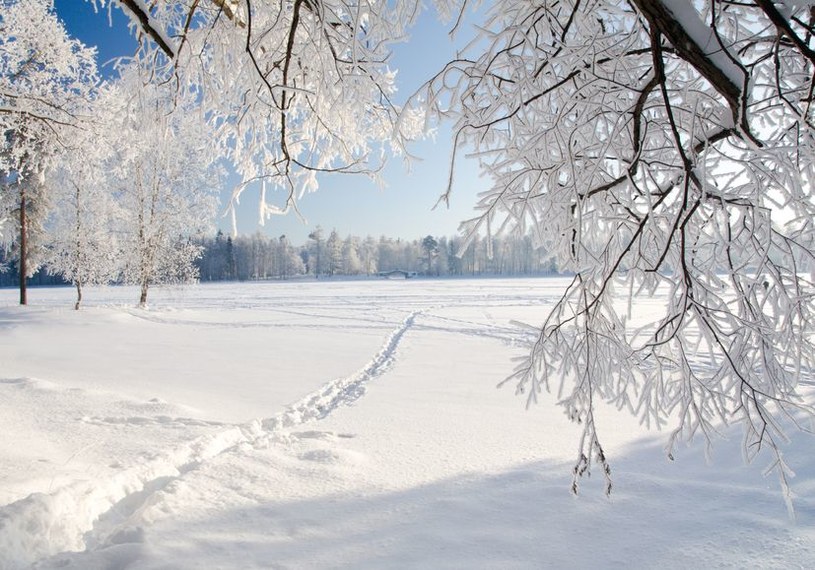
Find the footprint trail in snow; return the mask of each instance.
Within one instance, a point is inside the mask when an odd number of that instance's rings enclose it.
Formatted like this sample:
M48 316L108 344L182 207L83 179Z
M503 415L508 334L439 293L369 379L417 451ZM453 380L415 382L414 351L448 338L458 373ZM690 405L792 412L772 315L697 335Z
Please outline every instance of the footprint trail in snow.
M138 540L139 536L130 536L141 531L120 525L171 484L218 455L242 446L258 445L284 430L326 417L339 407L353 404L364 395L368 383L386 372L394 363L397 350L404 336L414 325L416 318L424 311L418 310L410 313L386 339L380 350L366 366L351 376L331 381L275 416L242 424L227 426L218 432L201 436L187 443L156 454L140 463L122 470L104 480L78 482L48 494L37 493L0 508L0 569L24 567L60 552L89 550L101 546Z

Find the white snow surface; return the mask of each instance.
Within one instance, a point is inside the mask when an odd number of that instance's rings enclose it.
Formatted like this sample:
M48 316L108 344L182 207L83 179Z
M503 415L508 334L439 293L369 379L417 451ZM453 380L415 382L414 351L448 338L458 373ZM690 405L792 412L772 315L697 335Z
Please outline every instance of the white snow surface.
M129 287L88 289L85 310L73 312L71 288L31 289L29 307L14 306L15 291L0 290L0 568L656 568L815 568L815 461L811 436L795 433L784 452L798 475L792 482L796 515L789 518L776 479L762 475L768 457L746 466L740 457L738 431L726 431L707 461L701 441L682 449L673 463L664 456L665 433L648 432L627 414L604 408L597 419L613 469L614 491L606 498L601 476L583 481L577 498L569 491L579 432L557 407L555 394L528 409L511 387L495 388L509 373L530 332L510 325L511 319L538 325L567 282L562 279L460 280L434 281L415 279L206 285L153 291L149 309L132 309L137 292ZM638 300L639 308L664 301Z

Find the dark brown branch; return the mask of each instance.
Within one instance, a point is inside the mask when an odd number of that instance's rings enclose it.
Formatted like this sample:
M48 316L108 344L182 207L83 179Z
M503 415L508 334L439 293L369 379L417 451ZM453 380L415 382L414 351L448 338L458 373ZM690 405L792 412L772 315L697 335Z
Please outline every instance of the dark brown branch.
M293 8L292 17L289 33L287 40L285 59L282 72L282 82L284 91L281 98L280 121L281 128L280 137L280 146L284 156L287 161L291 160L286 139L287 135L287 111L289 104L287 88L288 88L289 74L291 62L293 57L295 38L299 24L300 13L300 9L303 4L304 0L295 0Z
M121 5L128 9L138 20L143 30L159 47L170 59L174 59L176 55L172 47L165 42L161 33L151 25L150 15L142 10L142 8L133 0L120 0Z
M795 33L790 24L778 10L772 1L764 0L756 0L756 3L781 33L789 38L795 45L802 54L815 65L815 52Z
M632 2L648 21L650 26L671 42L677 56L691 65L725 98L733 114L736 124L741 123L744 85L736 85L722 69L713 62L710 56L688 33L675 16L665 6L661 0L632 0Z
M177 55L180 55L183 47L186 42L190 26L195 13L199 4L199 0L194 0L188 11L187 18L186 18L184 27L179 44L177 52Z

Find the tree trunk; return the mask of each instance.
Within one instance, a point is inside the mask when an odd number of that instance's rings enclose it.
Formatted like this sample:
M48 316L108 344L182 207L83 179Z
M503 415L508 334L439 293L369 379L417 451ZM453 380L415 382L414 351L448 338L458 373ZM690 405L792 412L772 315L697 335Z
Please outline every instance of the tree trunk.
M139 307L142 308L146 307L149 282L146 280L141 283L141 290L139 303Z
M74 196L75 200L76 222L75 230L76 242L75 244L77 255L76 259L77 263L76 272L79 273L79 261L81 257L79 253L82 251L82 245L80 236L82 235L81 212L81 192L79 184L74 184L75 192ZM77 299L75 305L75 310L79 310L82 298L82 282L81 278L77 277L75 283L77 291Z
M20 228L20 247L18 267L19 267L19 279L20 305L27 305L27 290L26 286L27 260L27 230L26 207L26 198L25 191L21 186L20 210L19 214Z
M81 281L77 280L75 283L76 288L77 292L77 299L75 305L75 310L79 311L81 301L82 299L82 286Z

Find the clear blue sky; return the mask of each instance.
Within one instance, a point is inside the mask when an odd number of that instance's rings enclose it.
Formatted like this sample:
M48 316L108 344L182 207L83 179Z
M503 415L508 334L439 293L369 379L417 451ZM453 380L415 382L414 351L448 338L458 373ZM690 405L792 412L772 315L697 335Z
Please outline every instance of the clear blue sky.
M383 235L395 238L414 239L430 234L438 236L456 234L459 222L474 215L473 208L477 193L487 188L488 182L478 177L477 166L474 162L461 161L461 167L457 169L455 190L449 210L441 206L431 211L446 184L452 147L449 133L443 132L436 140L417 143L411 150L423 160L412 163L411 173L406 172L400 159L392 160L385 169L386 188L382 191L364 177L324 176L318 192L304 196L300 203L300 209L307 221L306 226L293 214L272 217L261 227L258 223L259 188L249 188L244 192L238 212L238 231L242 234L249 234L259 230L274 236L285 234L295 243L302 243L318 224L327 231L336 228L341 235L378 236ZM407 96L454 55L454 47L447 35L449 26L439 23L432 14L425 13L412 33L410 43L396 47L391 67L399 70L398 78L400 94ZM107 9L100 13L95 13L91 4L83 0L55 0L56 9L71 35L98 48L100 66L116 57L131 54L135 48L135 41L127 30L127 19L117 7L112 10L112 28ZM213 222L226 231L231 231L229 218L221 218ZM222 207L230 195L232 183L227 182L222 195ZM286 196L281 191L270 198L282 206Z

